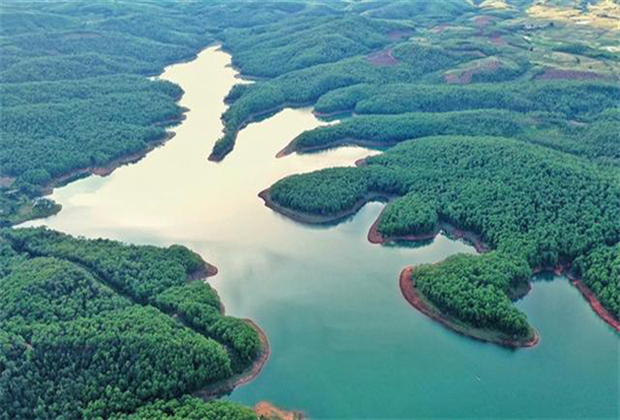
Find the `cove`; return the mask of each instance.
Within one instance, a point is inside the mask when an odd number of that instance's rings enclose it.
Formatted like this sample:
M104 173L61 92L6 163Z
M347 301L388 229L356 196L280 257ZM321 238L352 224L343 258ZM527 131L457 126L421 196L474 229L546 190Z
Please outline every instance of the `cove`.
M252 123L239 134L235 150L221 163L206 162L214 141L221 135L220 115L226 107L222 100L237 79L227 54L212 47L202 51L194 61L168 67L161 77L179 84L186 91L180 103L189 109L183 122L172 130L177 136L135 164L123 166L107 177L91 176L55 190L51 198L64 206L60 214L27 225L44 225L70 234L160 245L179 243L189 246L219 268L219 274L209 281L218 291L229 315L251 318L266 332L271 344L272 356L257 379L235 390L229 398L250 405L265 399L280 407L304 411L313 419L356 418L618 418L620 338L599 318L565 277L536 276L531 293L518 303L541 334L541 342L535 348L513 351L456 335L416 311L402 298L398 285L398 275L404 266L439 261L457 252L475 252L472 246L439 235L434 241L415 245L374 245L367 242L366 233L384 206L379 203L368 203L355 216L335 226L309 227L287 219L266 208L257 194L285 175L334 166L349 165L373 152L361 148L347 147L311 155L291 155L277 160L274 155L302 131L321 125L308 109L287 109L259 123Z

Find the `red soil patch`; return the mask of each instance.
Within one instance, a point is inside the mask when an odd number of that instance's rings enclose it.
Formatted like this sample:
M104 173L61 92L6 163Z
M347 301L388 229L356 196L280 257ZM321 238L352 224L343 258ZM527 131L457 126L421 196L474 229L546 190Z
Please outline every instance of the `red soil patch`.
M188 275L188 280L192 281L194 280L205 279L217 275L218 271L217 267L213 265L203 261L203 266Z
M594 294L580 279L576 279L572 282L582 294L584 298L588 301L590 305L595 312L600 317L606 322L614 329L620 332L620 321L618 320L605 308L603 306Z
M432 32L437 34L442 33L451 26L446 24L440 24L442 25L438 25L432 28L431 29Z
M392 50L388 48L388 49L383 50L371 53L367 56L367 60L374 66L392 66L397 65L398 61L392 54Z
M501 45L499 46L507 45L507 43L498 32L494 32L490 34L489 37L490 42L494 44L495 45Z
M562 275L566 276L581 293L584 298L588 301L594 312L614 329L620 332L620 321L604 307L592 291L584 284L582 280L571 273L571 265L568 263L561 263L554 267L536 267L533 271L535 275L545 271L553 273L558 276Z
M491 17L489 16L476 16L473 20L475 26L479 28L483 28L487 26L491 21Z
M362 167L367 166L367 162L366 159L368 158L360 158L355 161L354 164L357 167Z
M473 68L465 70L459 73L453 73L444 75L444 79L447 84L467 84L471 83L473 76L477 74L484 73L491 73L495 71L500 68L501 64L499 60L492 60Z
M406 38L407 38L413 34L413 31L407 30L393 30L389 32L388 32L387 36L389 40L396 41Z
M537 79L542 80L582 80L603 79L607 76L598 73L582 71L574 70L566 70L554 68L548 68L543 74L538 76Z
M426 305L415 288L415 282L412 277L415 267L408 266L402 270L399 279L399 284L402 295L408 303L423 314L431 319L436 321L453 331L458 333L481 341L490 342L494 342L501 345L514 348L519 347L532 347L539 343L540 337L536 330L534 336L530 341L524 342L518 342L500 339L496 340L488 339L484 337L471 334L466 330L456 325L452 320Z
M261 401L254 406L254 412L261 418L269 419L288 420L299 420L304 418L303 413L296 411L289 411L281 409L266 401Z
M2 176L0 176L0 187L9 187L14 183L15 179L14 177Z

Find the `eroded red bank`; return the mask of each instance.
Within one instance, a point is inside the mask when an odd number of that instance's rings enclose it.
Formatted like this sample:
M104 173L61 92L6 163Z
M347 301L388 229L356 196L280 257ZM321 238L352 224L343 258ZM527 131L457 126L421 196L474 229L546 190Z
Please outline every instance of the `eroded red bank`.
M415 287L415 281L412 276L413 272L415 271L415 267L409 266L402 269L399 279L399 284L402 295L409 304L428 317L457 333L480 341L496 343L508 347L532 347L539 343L540 339L539 333L535 330L533 338L527 341L514 341L503 339L492 339L476 334L471 330L461 327L456 324L452 320L441 313L431 308L421 299L419 294Z

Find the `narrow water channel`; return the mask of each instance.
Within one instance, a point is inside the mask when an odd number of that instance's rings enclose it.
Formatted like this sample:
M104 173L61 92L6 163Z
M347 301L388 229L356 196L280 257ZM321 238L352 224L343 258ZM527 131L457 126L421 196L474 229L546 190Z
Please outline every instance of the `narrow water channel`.
M192 248L221 270L211 281L231 315L254 319L265 331L272 345L272 356L258 379L234 391L230 398L250 405L264 399L284 408L302 410L314 419L373 418L619 418L619 337L599 319L564 277L537 277L531 293L518 303L543 337L536 348L513 351L461 337L432 322L407 305L398 288L397 276L404 265L438 261L458 252L474 252L471 246L441 236L423 245L381 246L368 244L365 234L383 206L377 202L366 205L356 216L336 226L315 228L292 222L266 208L256 194L286 175L332 166L349 165L372 152L352 146L318 154L275 159L274 155L298 133L322 124L306 109L287 109L261 122L252 124L240 133L235 150L219 165L205 159L222 130L220 115L226 109L222 99L237 80L229 56L213 47L203 51L194 61L168 67L161 77L179 84L186 92L180 104L190 109L184 122L173 129L177 136L135 164L121 167L108 177L91 176L55 190L51 198L64 206L60 214L27 225L43 225L75 235L112 238L128 242L161 245L180 243Z

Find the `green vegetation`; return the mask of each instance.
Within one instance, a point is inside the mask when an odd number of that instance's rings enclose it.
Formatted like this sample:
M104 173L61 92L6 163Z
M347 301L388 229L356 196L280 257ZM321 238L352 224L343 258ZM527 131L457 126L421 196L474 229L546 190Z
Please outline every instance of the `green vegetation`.
M384 46L390 42L387 34L390 30L401 26L354 15L333 14L328 16L309 16L305 18L270 26L224 31L225 46L233 52L233 63L246 75L260 77L275 77L282 74L316 65L334 62L349 57L368 53Z
M620 243L614 246L600 245L575 260L575 267L577 271L581 276L585 284L595 293L598 298L607 309L618 318L620 318Z
M440 264L419 266L412 274L416 289L445 313L475 328L499 331L508 339L512 337L527 337L533 335L524 314L513 306L508 296L511 292L526 283L530 276L529 267L520 260L512 261L492 251L479 257L464 255L457 255L449 258Z
M217 141L210 156L211 160L220 160L232 150L238 131L251 121L288 106L298 106L315 102L323 95L333 90L362 83L386 83L413 80L448 67L464 59L438 48L415 44L411 46L405 45L394 51L394 55L401 54L405 57L411 57L411 62L403 61L401 65L386 67L375 66L364 57L347 58L334 63L322 64L290 72L264 82L255 83L245 90L243 94L235 100L222 116L225 126L225 135ZM422 56L424 61L418 62L412 57Z
M381 217L378 229L380 232L388 237L395 237L407 234L413 232L417 234L424 234L433 232L439 223L439 216L437 212L437 207L432 197L424 197L417 193L411 193L394 200L388 207Z
M317 112L326 113L352 111L358 114L399 114L407 112L442 112L472 109L502 109L519 112L527 112L542 111L560 113L571 119L596 114L606 109L617 107L620 96L620 87L615 83L593 82L589 81L580 83L553 81L548 82L536 81L537 82L497 84L477 84L465 86L441 85L392 84L384 85L359 85L333 91L323 96L317 103L315 108Z
M617 276L607 276L600 264L612 271L617 264L610 249L604 258L599 251L583 259L593 247L607 243L617 243L620 239L620 186L613 174L581 159L547 148L498 137L428 137L401 143L381 155L368 158L365 166L356 168L334 168L285 178L271 187L271 199L280 206L303 213L337 216L361 200L378 194L404 196L388 206L378 226L379 232L386 236L429 233L437 222L442 221L478 234L495 251L482 257L461 257L419 271L423 277L419 291L446 313L474 326L497 330L508 335L528 335L523 316L505 302L521 288L521 284L537 267L551 267L578 259L590 284L601 283L595 290L608 301L616 296L611 290L618 289ZM471 313L464 307L477 308L474 303L488 306L488 310L476 309ZM618 305L608 304L611 311Z
M350 112L355 116L338 124L304 133L295 140L294 147L308 151L350 142L395 147L359 168L336 168L287 178L272 186L269 197L280 206L302 213L339 217L376 196L396 197L383 214L377 229L387 237L434 232L442 222L477 233L493 250L481 256L455 256L438 265L418 267L413 276L420 293L454 320L510 338L532 335L525 316L509 302L524 290L533 269L569 263L612 313L619 317L620 187L617 165L620 158L619 63L614 32L533 21L522 13L528 2L510 2L514 9L499 11L481 9L479 1L251 2L110 1L40 2L5 0L0 5L0 227L59 212L59 207L41 196L52 186L147 151L166 138L165 128L182 118L183 109L176 104L183 92L172 83L149 79L169 64L192 58L201 48L216 41L232 54L233 65L257 82L235 86L225 100L231 107L223 114L224 134L214 146L210 159L219 160L232 150L238 133L246 124L288 106L314 104L318 113ZM201 258L182 247L127 246L113 241L77 239L43 229L5 230L0 235L0 419L254 419L249 409L221 401L206 403L187 394L246 370L261 353L259 334L243 320L225 316L216 292L201 282L188 282L188 276L204 267Z
M42 418L107 418L115 413L131 412L156 399L170 399L192 392L247 368L256 358L261 349L257 332L241 320L223 315L219 298L209 286L199 281L188 283L188 276L203 267L204 263L199 256L181 246L161 247L125 245L114 241L77 239L39 227L39 229L2 230L0 246L0 330L0 367L3 373L0 383L0 418L13 419ZM216 404L196 407L207 413L225 413L247 417L247 410L233 406Z
M246 28L275 23L306 9L305 5L297 3L265 4L230 4L226 2L181 2L173 1L125 3L102 1L85 3L65 2L38 2L7 0L0 7L2 59L0 63L0 104L2 115L0 122L0 226L8 226L33 218L52 214L58 208L36 209L32 200L47 191L48 186L99 167L113 165L128 155L140 155L166 138L165 128L179 120L184 110L175 104L183 92L178 87L166 82L145 78L160 73L165 65L191 58L201 49L218 38L224 39L224 30L235 28L241 31Z
M436 135L491 135L511 137L518 135L523 136L530 125L534 125L534 119L507 111L490 109L458 112L428 113L409 113L394 115L366 115L346 119L337 124L319 127L301 134L293 140L290 149L301 152L313 151L340 145L347 143L376 146L390 146L405 140Z
M121 414L113 416L110 420L257 420L256 414L249 409L234 403L222 401L205 402L197 398L186 397L180 400L160 401L142 407L132 414Z

